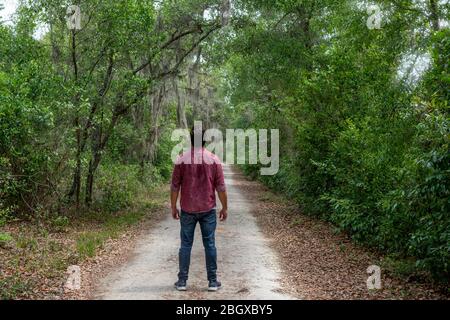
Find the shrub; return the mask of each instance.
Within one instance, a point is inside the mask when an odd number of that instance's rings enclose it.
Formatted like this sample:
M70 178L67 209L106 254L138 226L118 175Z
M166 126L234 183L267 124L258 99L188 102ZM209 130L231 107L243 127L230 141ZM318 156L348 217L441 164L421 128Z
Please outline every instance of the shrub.
M131 205L135 195L141 186L139 179L140 170L139 166L134 165L106 164L101 167L99 171L99 176L97 181L97 185L99 192L99 197L98 204L103 208L111 212L114 212L127 207Z
M62 232L66 230L70 223L70 221L68 217L62 216L56 216L50 220L50 223L53 230L57 232Z
M402 249L408 254L417 257L417 266L422 269L431 271L435 275L442 280L449 279L450 271L450 164L449 142L450 132L449 120L443 115L436 112L426 116L417 126L417 132L412 147L403 167L403 178L397 188L388 195L386 208L389 216L400 217L399 224L409 226L405 231L393 227L391 232L408 231L405 235L407 241Z
M13 240L12 236L8 233L6 233L0 232L0 247L4 247L6 246L13 241Z

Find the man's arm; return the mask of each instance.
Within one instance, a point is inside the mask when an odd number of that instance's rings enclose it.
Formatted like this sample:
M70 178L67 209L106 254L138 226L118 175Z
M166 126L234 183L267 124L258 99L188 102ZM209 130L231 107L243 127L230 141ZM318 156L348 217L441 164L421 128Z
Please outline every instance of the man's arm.
M220 212L219 217L220 221L224 221L227 219L228 213L228 207L227 192L225 191L223 192L218 192L218 196L222 205L222 209Z
M226 188L224 179L223 168L221 164L216 164L216 166L215 187L219 198L222 205L222 209L220 212L219 217L220 221L224 221L227 219L228 213L228 204Z
M177 204L178 196L180 191L180 187L182 178L181 167L180 165L175 165L172 176L171 187L171 193L170 197L171 199L171 203L172 215L174 219L179 220L180 218L179 210L177 208Z
M180 191L171 191L171 203L172 215L174 219L179 220L180 218L179 214L179 210L177 208L177 203L179 192Z

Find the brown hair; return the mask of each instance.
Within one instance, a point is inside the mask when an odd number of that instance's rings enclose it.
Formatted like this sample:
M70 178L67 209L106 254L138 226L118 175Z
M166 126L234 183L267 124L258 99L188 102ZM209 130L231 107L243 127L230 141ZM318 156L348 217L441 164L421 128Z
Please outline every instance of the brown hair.
M193 126L190 131L191 145L194 146L195 142L196 135L198 140L201 140L202 142L202 147L204 147L206 143L205 139L204 138L205 134L205 130L202 129L201 136L201 137L198 136L200 134L197 132L195 132L195 128ZM198 138L202 138L200 139L198 139Z

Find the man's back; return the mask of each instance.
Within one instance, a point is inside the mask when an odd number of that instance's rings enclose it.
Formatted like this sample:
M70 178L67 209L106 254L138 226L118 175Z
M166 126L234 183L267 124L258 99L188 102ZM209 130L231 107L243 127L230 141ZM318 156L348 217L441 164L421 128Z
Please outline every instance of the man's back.
M186 152L178 158L172 177L171 190L175 192L181 190L181 210L192 213L207 212L216 207L216 200L215 191L220 192L226 191L222 166L218 157L207 150L203 148L195 148Z
M189 271L191 251L194 239L195 226L199 223L201 230L203 243L205 250L205 256L209 291L216 291L221 287L221 283L217 279L217 250L215 244L216 216L216 203L215 190L223 206L218 217L224 222L227 218L227 198L222 167L218 158L210 152L203 148L193 148L178 158L172 177L171 192L171 199L172 215L174 219L180 220L180 233L181 243L179 253L179 265L180 269L175 287L181 291L186 290ZM177 200L181 188L181 214L177 208Z

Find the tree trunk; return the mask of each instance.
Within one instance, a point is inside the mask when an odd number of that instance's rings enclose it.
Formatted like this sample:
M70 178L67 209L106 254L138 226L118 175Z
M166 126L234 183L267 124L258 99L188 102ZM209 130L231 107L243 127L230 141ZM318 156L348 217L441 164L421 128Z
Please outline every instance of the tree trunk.
M113 52L111 51L109 55L109 63L102 86L99 90L99 95L96 100L92 104L89 116L82 131L79 116L76 116L74 125L77 129L76 133L77 137L76 169L74 170L72 186L67 196L71 198L75 195L77 205L77 209L79 207L81 186L81 157L86 145L93 122L94 116L103 103L103 99L109 90L113 72ZM75 49L73 49L73 62L76 66L76 60ZM76 77L78 77L78 73L77 68L75 68L76 72Z
M437 0L429 0L429 4L430 16L431 23L433 31L437 31L440 29L439 22L439 12Z
M177 79L173 76L171 80L172 81L172 85L174 92L176 100L177 106L177 123L179 128L187 128L187 121L185 112L184 105L181 100L180 94L178 86Z
M199 76L199 71L201 55L201 48L200 45L197 51L196 60L192 66L189 70L189 94L190 100L193 110L193 121L199 120L198 117L200 113L200 101L199 103L200 98L200 94L201 80Z
M92 202L93 198L93 191L94 179L95 173L97 169L101 159L100 153L96 152L93 159L89 162L89 166L86 181L86 193L85 202L89 207Z
M76 146L77 150L76 155L76 166L74 171L73 178L72 186L68 195L70 199L75 195L75 200L77 209L79 208L80 202L81 180L81 155L82 151L81 144L81 138L80 121L79 112L78 108L77 108L75 117L74 121L74 125L76 132ZM78 68L76 52L76 31L72 29L72 61L74 73L74 80L76 84L78 81ZM75 98L75 106L78 107L79 101L79 95L77 94Z
M155 161L157 153L157 146L159 138L160 133L159 128L159 120L161 115L162 107L162 103L165 93L165 83L162 83L156 94L152 97L151 114L151 123L147 140L146 153L144 162L148 162L152 163Z
M231 1L229 0L223 0L221 8L221 19L222 27L228 26L230 20L231 14Z
M96 126L93 132L92 137L92 157L89 163L89 165L86 179L85 202L88 206L92 203L93 197L92 195L93 193L94 176L100 162L101 158L101 152L106 144L107 140L104 146L102 146L102 121ZM102 119L103 121L103 112L102 114ZM99 149L102 148L102 150Z

